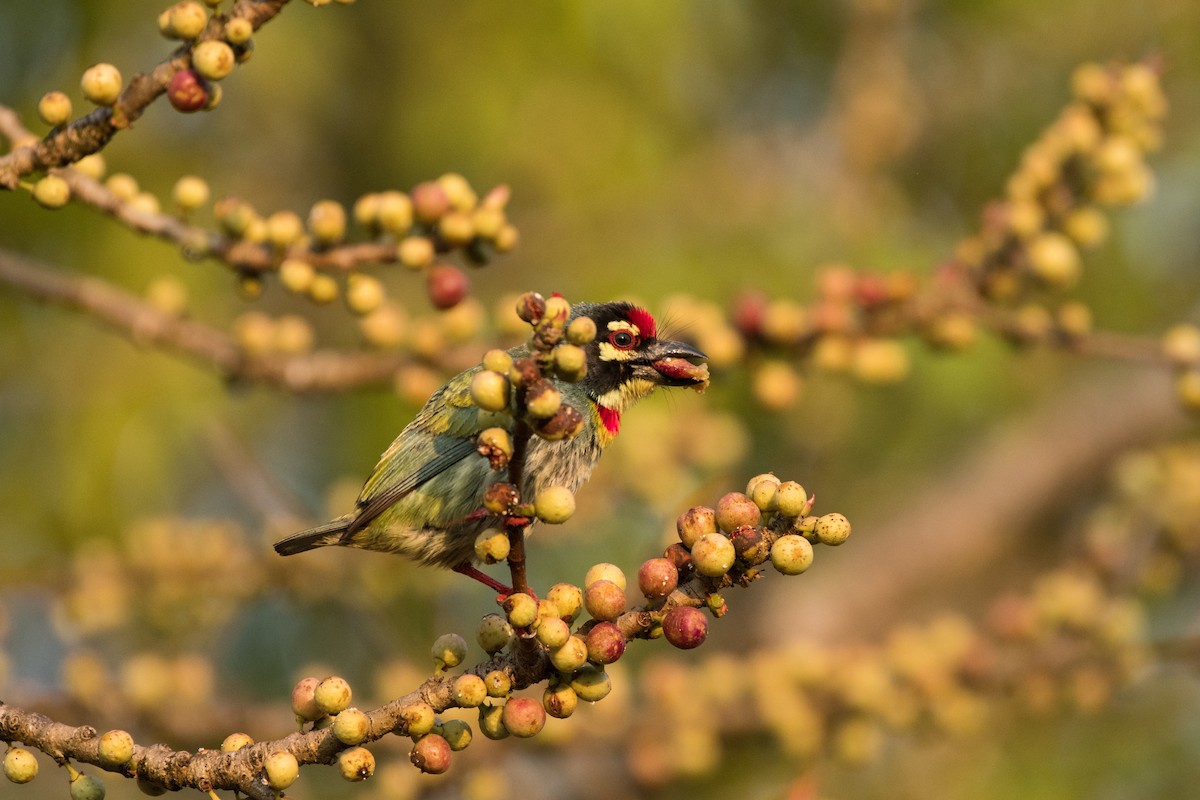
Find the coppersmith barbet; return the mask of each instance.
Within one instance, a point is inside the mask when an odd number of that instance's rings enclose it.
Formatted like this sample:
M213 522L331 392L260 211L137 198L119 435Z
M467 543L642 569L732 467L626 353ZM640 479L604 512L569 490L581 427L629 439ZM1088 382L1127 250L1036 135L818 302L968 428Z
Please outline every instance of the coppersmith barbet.
M355 511L326 524L291 535L274 544L278 554L289 555L324 546L335 545L402 554L423 564L447 567L484 579L472 566L476 536L487 528L498 526L499 518L484 511L484 492L494 483L507 480L507 470L494 470L478 448L476 436L487 427L513 427L511 415L484 411L473 403L469 388L481 365L459 374L431 396L423 408L387 448L361 491ZM625 302L579 303L571 307L570 320L586 315L595 323L597 336L584 346L587 365L585 376L575 384L551 377L564 402L581 413L584 425L579 435L553 442L534 435L529 442L520 490L522 499L531 500L544 488L560 485L574 492L588 479L601 454L618 433L623 411L661 386L704 386L708 377L705 355L687 343L657 338L656 323L650 312ZM530 354L528 343L508 350L515 360Z

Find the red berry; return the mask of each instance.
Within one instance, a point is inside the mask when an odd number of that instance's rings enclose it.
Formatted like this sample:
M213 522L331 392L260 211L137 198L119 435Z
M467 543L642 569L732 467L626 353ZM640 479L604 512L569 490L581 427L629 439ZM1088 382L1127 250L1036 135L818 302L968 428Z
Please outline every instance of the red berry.
M191 113L203 109L209 101L210 93L208 83L191 69L184 69L175 73L172 77L167 90L168 100L176 110L186 113Z
M706 639L708 626L707 619L702 610L688 606L676 606L668 611L664 616L662 621L664 637L674 646L681 649L692 649L703 643Z
M465 298L469 290L469 281L465 273L456 266L441 263L430 268L427 279L427 288L430 299L434 306L440 309L448 309L454 307Z
M526 738L536 735L544 726L546 719L546 711L541 703L533 699L522 697L515 697L509 699L503 707L502 720L506 729L514 736L521 738Z
M678 571L674 563L666 558L652 558L643 563L639 569L638 576L638 586L643 595L649 599L654 599L667 596L676 588L678 581Z
M588 659L594 663L603 664L613 663L623 655L626 645L625 637L617 626L610 622L600 622L592 627L586 635L585 639L587 646Z
M439 735L430 733L424 736L415 743L410 755L410 760L420 771L431 774L439 774L444 772L449 768L451 756L451 749L446 739Z

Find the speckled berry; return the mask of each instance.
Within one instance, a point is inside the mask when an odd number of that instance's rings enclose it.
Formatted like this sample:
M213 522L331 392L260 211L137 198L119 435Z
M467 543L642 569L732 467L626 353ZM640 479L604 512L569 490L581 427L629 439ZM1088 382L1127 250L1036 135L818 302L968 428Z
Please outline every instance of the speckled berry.
M730 492L723 496L718 503L716 510L716 523L721 530L728 533L743 525L757 525L761 522L762 513L754 502L742 492Z
M851 526L849 520L843 515L839 513L830 513L822 516L816 520L815 531L816 535L821 544L835 546L843 544L849 537L851 533Z
M504 600L503 607L509 622L515 628L527 628L533 625L538 615L538 603L530 595L523 593L513 593Z
M28 750L18 747L11 747L4 756L4 772L7 779L13 783L22 784L30 782L37 776L39 767L36 757Z
M508 696L512 691L512 680L508 672L499 669L489 671L483 678L488 698L502 698Z
M781 573L787 575L794 575L802 573L810 567L813 561L813 549L808 540L797 534L788 534L778 538L772 545L770 555L772 566Z
M132 736L124 730L112 730L105 732L99 739L97 755L104 766L114 768L119 767L127 763L132 759L134 752L134 742Z
M314 701L322 713L328 715L338 714L349 706L352 696L351 688L347 681L339 676L330 676L322 680L314 690Z
M807 493L802 485L794 481L785 481L779 485L776 494L776 509L780 515L790 518L795 518L807 513L809 506Z
M476 634L477 642L484 651L490 655L501 651L513 640L513 627L500 615L493 612L484 616L480 621Z
M583 593L579 586L567 583L557 583L552 586L547 594L547 601L554 605L557 610L557 616L568 623L574 620L579 614L583 607Z
M341 776L348 781L356 782L365 780L373 775L375 770L375 759L372 753L365 748L360 746L348 748L337 755L337 763Z
M264 762L263 767L266 774L268 786L277 791L281 791L287 788L297 779L299 767L296 759L291 753L284 751L277 751L268 756Z
M367 739L370 728L370 722L366 713L355 707L350 707L338 713L333 722L333 729L335 737L345 745L358 745Z
M773 473L765 473L755 476L748 481L745 494L756 504L761 511L768 512L775 510L775 494L781 482Z
M321 681L315 677L307 677L302 679L294 686L291 696L292 709L298 718L311 721L319 718L324 715L315 702L314 691Z
M60 91L51 91L42 96L38 103L37 110L38 115L45 124L56 126L66 123L70 118L72 113L72 106L70 98L64 93Z
M482 704L488 695L486 686L483 679L478 675L467 673L456 678L452 686L452 695L455 705L462 708L475 708Z
M526 697L515 697L510 699L505 703L502 717L504 725L511 735L521 738L528 738L537 734L544 726L546 719L546 713L541 703Z
M429 734L420 738L414 745L409 757L412 764L424 773L433 774L442 774L450 767L451 749L448 742L442 736L435 734Z
M564 719L571 716L577 706L579 697L569 684L562 683L554 686L547 686L543 693L542 705L548 715L555 718Z
M584 591L584 605L590 615L595 619L603 621L615 620L625 611L626 601L624 589L610 580L603 579L591 582Z
M122 78L118 69L110 63L99 63L88 68L83 74L81 81L81 88L84 96L88 101L100 106L110 106L114 104L120 95L122 88Z
M587 702L596 702L607 696L611 691L612 686L610 676L601 668L588 665L577 671L572 677L570 685L580 700Z
M609 664L618 660L624 653L626 646L626 639L617 626L611 622L601 622L592 627L586 634L585 639L589 661L598 664Z
M702 610L689 606L674 606L663 617L662 624L664 637L674 646L681 649L691 649L697 647L703 643L707 637L708 625L707 618Z
M613 563L601 562L590 567L585 574L583 586L586 587L599 580L606 580L616 584L623 592L627 586L626 578L622 570Z
M587 662L588 653L585 639L578 635L571 635L561 647L551 650L549 655L552 666L559 672L570 674Z
M467 652L467 645L463 637L455 633L447 633L436 638L431 648L431 655L439 667L452 668L459 665L465 657Z
M728 537L719 534L706 534L698 539L691 549L692 560L697 572L708 577L719 577L727 573L734 563L736 556L734 545Z
M242 732L236 732L228 735L223 741L220 748L221 752L234 752L242 748L253 744L255 740L247 734Z
M192 65L196 72L202 77L209 80L218 81L228 76L232 71L236 63L236 57L228 43L217 40L207 40L194 45L192 52Z
M418 701L404 706L400 712L401 722L401 731L405 734L415 737L423 736L429 733L436 723L436 714L431 706L427 703Z
M680 540L685 547L690 549L701 535L717 532L716 511L712 508L704 506L698 506L689 509L678 517L676 527Z
M678 571L673 563L665 558L653 558L644 562L638 570L638 583L639 591L648 599L655 599L665 597L676 589L678 582Z
M548 617L541 620L537 630L537 639L549 649L555 649L562 646L571 635L569 624L556 617Z

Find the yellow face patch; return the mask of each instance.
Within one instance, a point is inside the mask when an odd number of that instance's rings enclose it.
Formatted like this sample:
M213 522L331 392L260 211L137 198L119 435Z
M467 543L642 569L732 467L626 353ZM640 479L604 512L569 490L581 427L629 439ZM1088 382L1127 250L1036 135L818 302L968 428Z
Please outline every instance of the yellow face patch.
M612 361L627 361L633 359L636 355L636 346L641 337L639 328L634 324L625 320L613 320L606 325L610 333L605 341L598 342L598 354L601 360ZM628 347L617 346L623 344L619 335L622 331L632 337Z
M597 398L597 404L619 412L623 411L637 401L646 397L654 391L656 384L650 380L638 378L628 381L617 388L605 393Z

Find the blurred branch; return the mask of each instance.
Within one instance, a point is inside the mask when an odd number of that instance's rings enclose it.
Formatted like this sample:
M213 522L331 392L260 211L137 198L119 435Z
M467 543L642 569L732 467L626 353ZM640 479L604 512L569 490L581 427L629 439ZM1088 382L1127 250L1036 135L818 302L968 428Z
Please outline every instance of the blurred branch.
M261 382L295 392L343 391L356 388L387 385L397 370L412 359L406 355L385 356L363 353L322 350L309 354L290 356L275 354L257 356L246 353L229 334L198 322L173 316L157 309L139 298L98 279L65 272L0 249L0 281L40 300L53 303L91 316L122 332L135 342L171 351L210 366L231 380Z

